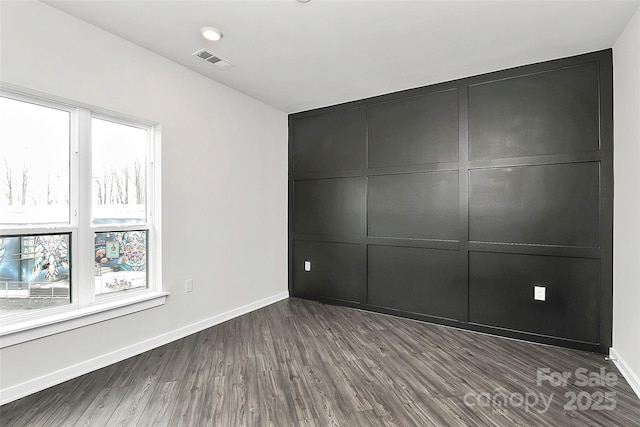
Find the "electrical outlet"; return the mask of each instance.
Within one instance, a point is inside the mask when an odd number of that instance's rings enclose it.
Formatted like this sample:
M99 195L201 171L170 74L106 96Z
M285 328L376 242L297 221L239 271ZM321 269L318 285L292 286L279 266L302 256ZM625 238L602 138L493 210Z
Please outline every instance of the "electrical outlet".
M306 272L310 272L311 270L311 262L309 261L305 261L304 264L304 269Z
M542 286L534 286L534 300L539 301L545 301L546 299L546 287Z
M185 280L185 292L188 293L193 291L193 279L189 279Z

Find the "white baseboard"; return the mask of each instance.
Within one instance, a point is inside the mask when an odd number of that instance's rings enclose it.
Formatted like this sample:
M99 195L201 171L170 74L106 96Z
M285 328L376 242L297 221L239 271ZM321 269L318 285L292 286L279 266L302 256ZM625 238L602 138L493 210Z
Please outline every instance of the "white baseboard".
M610 348L610 357L618 369L627 381L637 396L640 398L640 376L632 370L622 357L616 352L614 348Z
M0 390L0 405L2 405L61 383L74 378L118 362L177 340L192 334L280 301L288 298L290 294L286 291L237 308L181 328L166 333L135 344L62 369L27 381L23 383Z

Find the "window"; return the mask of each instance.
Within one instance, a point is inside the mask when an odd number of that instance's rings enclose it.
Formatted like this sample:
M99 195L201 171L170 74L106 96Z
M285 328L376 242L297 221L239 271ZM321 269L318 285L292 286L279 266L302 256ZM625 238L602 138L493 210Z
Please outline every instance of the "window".
M69 251L70 233L61 234L8 236L0 238L0 314L4 317L35 309L61 306L70 303L70 262Z
M60 224L69 223L69 206L70 146L71 112L67 111L20 101L0 96L0 139L2 146L0 157L1 178L3 182L0 203L0 225L41 224Z
M92 223L97 224L118 224L145 223L147 219L146 213L146 168L147 148L149 144L149 130L145 128L140 128L93 117L91 121L92 137L92 182L93 186L92 203Z
M95 247L95 295L101 295L134 289L144 288L148 286L146 271L147 261L147 241L148 229L139 227L148 223L146 203L147 197L147 151L150 139L150 129L111 121L93 116L91 121L92 171L92 210L91 221Z
M99 113L86 108L57 103L1 91L0 96L0 318L5 325L56 314L94 307L120 300L131 301L131 296L147 296L159 291L158 245L156 241L159 224L154 211L158 201L155 156L156 139L155 126L142 122Z

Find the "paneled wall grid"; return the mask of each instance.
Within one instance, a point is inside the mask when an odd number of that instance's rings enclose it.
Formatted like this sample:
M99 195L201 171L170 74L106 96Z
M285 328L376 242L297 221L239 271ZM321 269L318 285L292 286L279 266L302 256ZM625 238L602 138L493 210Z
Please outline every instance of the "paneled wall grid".
M613 114L612 109L612 64L611 49L453 81L289 115L289 284L291 295L521 339L606 353L611 345L612 291ZM533 298L536 285L545 289L544 301Z

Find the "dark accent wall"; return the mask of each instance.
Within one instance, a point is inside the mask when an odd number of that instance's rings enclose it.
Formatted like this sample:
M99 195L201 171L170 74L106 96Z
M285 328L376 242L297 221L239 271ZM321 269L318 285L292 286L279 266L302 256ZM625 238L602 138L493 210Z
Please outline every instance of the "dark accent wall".
M289 286L291 295L397 315L499 335L605 353L611 345L612 312L613 134L611 49L588 54L521 67L289 115ZM534 300L534 286L545 287L545 301Z

